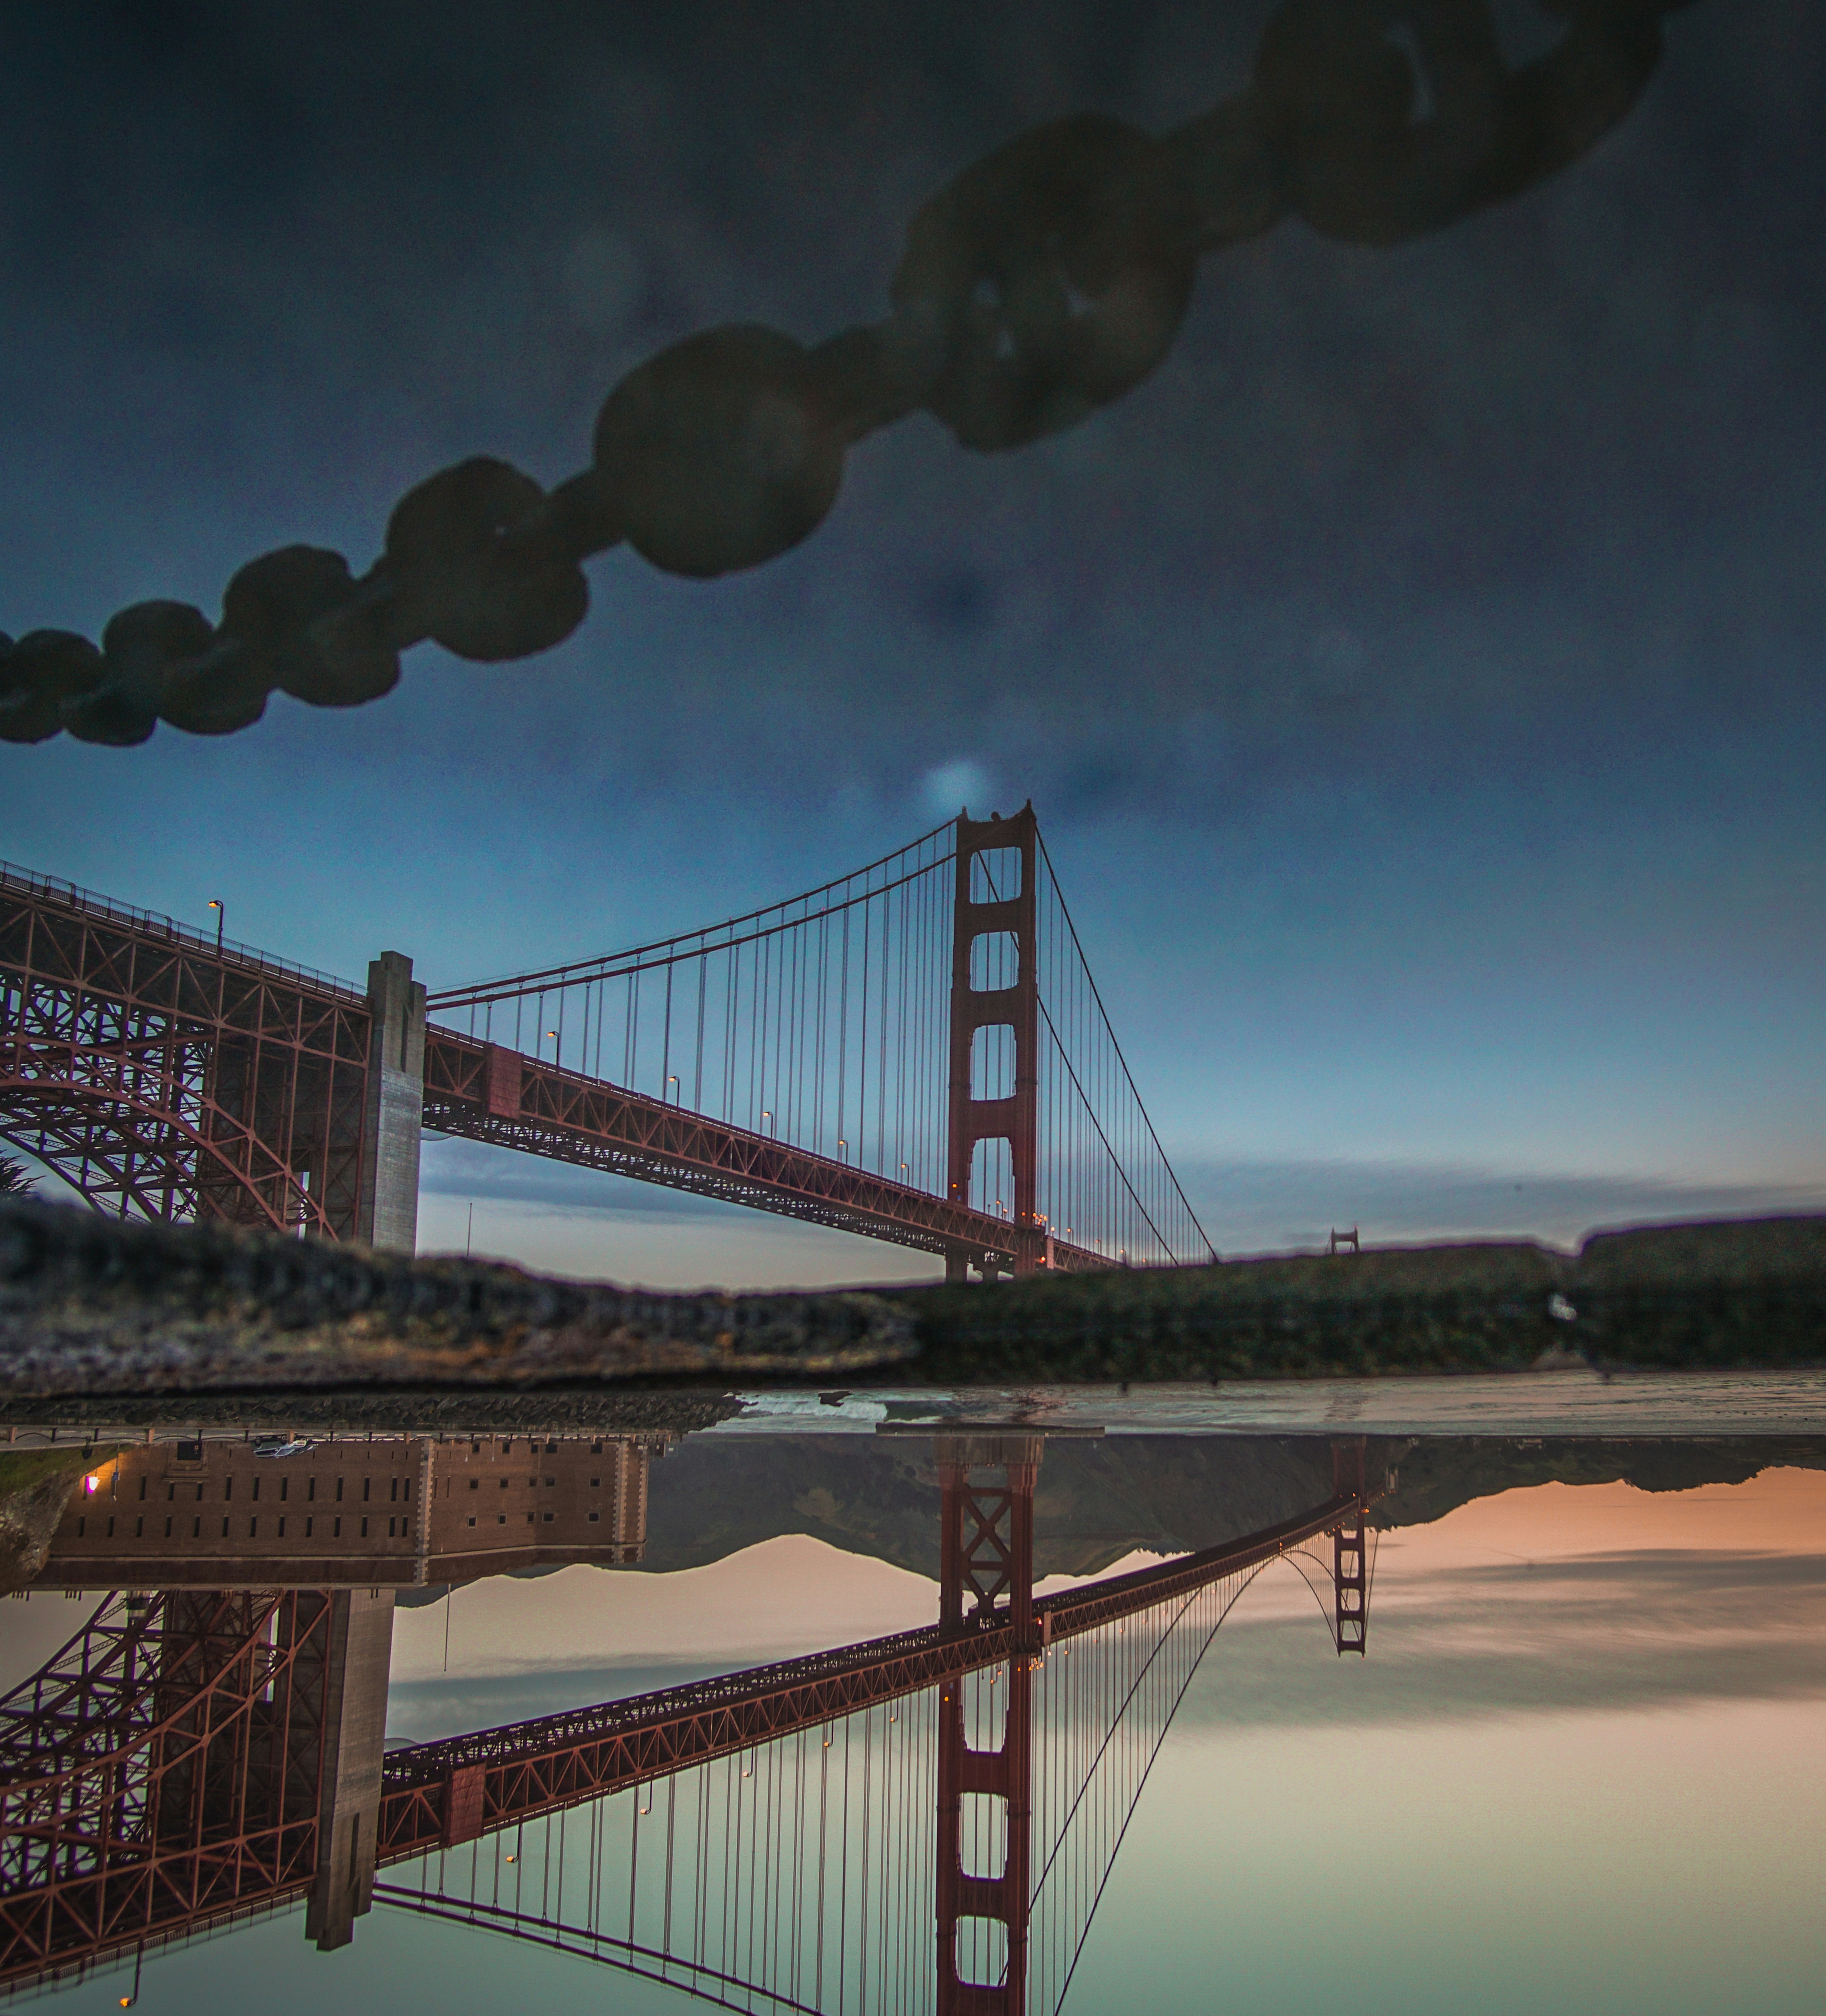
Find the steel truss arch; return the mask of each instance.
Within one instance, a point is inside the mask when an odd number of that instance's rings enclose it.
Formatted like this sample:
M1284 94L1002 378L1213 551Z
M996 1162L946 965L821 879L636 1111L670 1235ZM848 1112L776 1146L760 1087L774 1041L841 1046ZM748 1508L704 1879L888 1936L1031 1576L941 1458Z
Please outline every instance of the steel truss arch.
M106 1200L119 1200L119 1216L139 1215L153 1222L209 1215L290 1233L302 1227L327 1235L330 1229L323 1207L258 1135L207 1100L200 1100L200 1111L219 1125L205 1132L170 1106L139 1095L66 1080L26 1079L13 1075L0 1080L0 1138L51 1167L91 1204L103 1209ZM263 1176L242 1165L229 1150L233 1146L272 1165ZM152 1122L167 1138L151 1137L125 1124L127 1117ZM286 1205L276 1209L262 1185L277 1189ZM201 1172L207 1164L220 1171L218 1181L206 1183ZM142 1168L155 1172L153 1184L143 1180ZM104 1170L107 1180L98 1182L90 1170ZM231 1198L252 1208L229 1208ZM147 1193L163 1190L162 1204Z

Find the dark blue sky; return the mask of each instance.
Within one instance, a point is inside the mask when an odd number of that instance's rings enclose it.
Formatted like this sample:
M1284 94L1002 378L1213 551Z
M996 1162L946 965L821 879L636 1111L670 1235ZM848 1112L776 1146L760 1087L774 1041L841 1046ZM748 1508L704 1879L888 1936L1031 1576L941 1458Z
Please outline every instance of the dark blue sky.
M882 852L968 799L978 812L1032 798L1139 1079L1221 1249L1283 1243L1360 1219L1368 1237L1505 1226L1558 1236L1625 1216L1823 1201L1826 455L1820 217L1826 214L1826 17L1798 0L1700 0L1669 20L1665 61L1633 115L1589 157L1518 201L1392 251L1343 247L1296 221L1208 260L1173 352L1141 387L1075 430L1003 456L971 454L920 416L855 449L832 517L805 545L758 571L704 584L660 574L623 548L590 563L591 617L547 657L481 668L421 646L388 699L344 713L276 699L258 727L218 740L163 729L143 748L0 746L0 855L196 920L223 895L232 934L350 975L394 945L435 985L706 922ZM297 539L371 560L397 495L448 462L490 452L553 483L583 465L601 397L634 363L700 327L759 320L809 340L883 314L907 218L961 166L1035 122L1088 107L1160 131L1242 86L1266 6L886 6L85 5L7 11L0 27L9 112L0 135L0 627L99 628L124 603L173 596L209 610L243 560ZM473 1195L494 1248L654 1279L897 1272L898 1256L439 1150L425 1237L447 1244ZM1522 4L1496 11L1518 49L1542 23Z

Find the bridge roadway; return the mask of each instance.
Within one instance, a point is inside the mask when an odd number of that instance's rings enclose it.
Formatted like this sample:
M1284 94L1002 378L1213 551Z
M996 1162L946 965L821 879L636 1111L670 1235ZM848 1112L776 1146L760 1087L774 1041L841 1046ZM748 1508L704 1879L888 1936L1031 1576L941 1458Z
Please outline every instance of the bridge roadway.
M389 1863L445 1847L827 1723L834 1719L935 1684L958 1673L1007 1662L1023 1650L1010 1623L948 1633L938 1625L644 1696L416 1747L389 1755L384 1766L377 1859ZM1236 1542L1034 1601L1037 1650L1194 1592L1205 1584L1262 1564L1337 1525L1363 1503L1359 1493L1346 1491L1313 1510Z
M1019 1231L1007 1220L696 1111L429 1023L426 1024L423 1121L427 1131L482 1141L749 1206L944 1256L963 1251L1014 1266L1021 1241L1044 1251L1046 1266L1059 1272L1108 1270L1108 1257L1061 1239Z

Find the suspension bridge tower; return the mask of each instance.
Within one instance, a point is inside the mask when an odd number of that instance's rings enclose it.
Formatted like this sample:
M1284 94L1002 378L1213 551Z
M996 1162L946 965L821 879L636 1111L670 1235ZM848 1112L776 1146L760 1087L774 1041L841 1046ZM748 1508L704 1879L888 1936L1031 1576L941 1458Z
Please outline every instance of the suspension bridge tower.
M1037 828L1031 801L1013 818L974 821L963 813L957 820L950 1015L948 1194L955 1203L968 1204L977 1148L983 1142L1007 1141L1011 1176L1014 1270L1017 1276L1032 1273L1043 1262L1045 1233L1039 1217L1039 1006L1036 916ZM992 1061L1003 1065L1003 1082L988 1096L976 1096L976 1082ZM954 1248L947 1255L947 1282L966 1280L970 1255ZM985 1276L994 1271L995 1262L985 1256L981 1262Z

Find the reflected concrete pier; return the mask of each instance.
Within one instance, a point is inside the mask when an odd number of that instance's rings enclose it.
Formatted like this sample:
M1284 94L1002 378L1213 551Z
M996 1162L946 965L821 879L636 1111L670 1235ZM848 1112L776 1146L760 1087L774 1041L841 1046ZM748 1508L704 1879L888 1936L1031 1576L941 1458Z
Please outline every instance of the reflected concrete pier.
M327 1597L329 1642L323 1718L323 1762L318 1813L318 1859L306 1913L306 1935L322 1950L340 1947L353 1937L353 1921L372 1908L389 1684L394 1606L392 1589L337 1590Z

